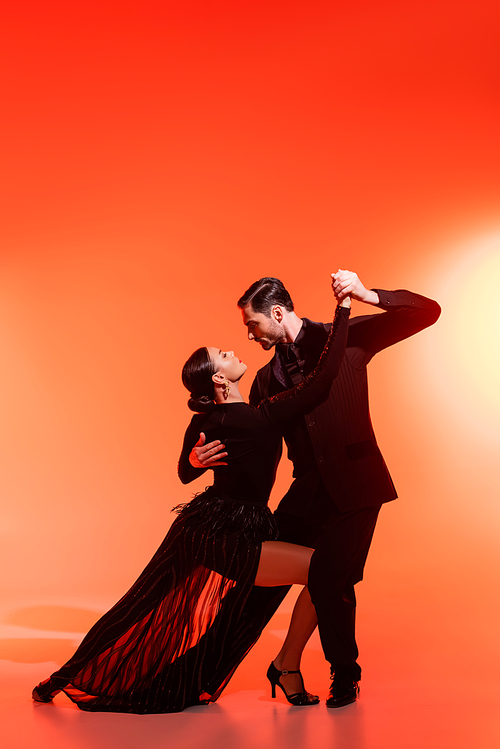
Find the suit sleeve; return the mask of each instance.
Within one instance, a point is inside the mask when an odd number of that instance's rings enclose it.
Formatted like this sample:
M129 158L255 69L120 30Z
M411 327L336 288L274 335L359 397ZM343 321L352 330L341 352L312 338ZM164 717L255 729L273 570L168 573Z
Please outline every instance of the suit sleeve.
M250 390L249 397L249 404L254 407L258 406L262 400L259 378L259 371L254 379Z
M364 367L377 352L411 336L435 323L439 317L441 309L438 303L421 295L405 290L388 291L375 289L379 296L380 302L377 306L384 310L384 314L377 314L357 317L351 320L348 345L350 362L355 366Z
M348 329L350 308L337 307L333 324L322 354L316 367L300 384L263 401L260 406L268 418L276 424L282 424L301 415L308 413L327 398L333 381L338 375L345 351Z
M178 474L179 478L183 484L189 483L201 476L208 468L194 468L189 461L189 456L192 449L198 440L200 431L203 431L203 424L205 420L204 416L200 414L196 414L192 419L185 433L181 454L178 463Z

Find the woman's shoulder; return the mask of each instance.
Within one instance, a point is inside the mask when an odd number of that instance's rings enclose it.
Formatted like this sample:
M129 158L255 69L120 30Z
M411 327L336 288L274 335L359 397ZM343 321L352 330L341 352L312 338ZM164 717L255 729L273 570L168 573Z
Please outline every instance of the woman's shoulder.
M192 416L186 429L186 434L196 432L205 431L212 413L194 413Z
M214 413L218 414L221 420L225 422L229 421L244 423L251 421L257 418L262 418L261 408L251 405L245 401L217 405Z

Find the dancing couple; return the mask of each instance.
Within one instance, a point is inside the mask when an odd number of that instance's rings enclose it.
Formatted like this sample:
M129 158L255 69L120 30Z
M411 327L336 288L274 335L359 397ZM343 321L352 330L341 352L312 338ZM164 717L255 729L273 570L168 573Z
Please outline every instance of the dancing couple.
M267 349L275 346L274 359L256 375L248 406L239 392L239 382L247 368L232 352L210 347L196 350L183 367L183 381L190 393L189 407L196 412L187 430L179 463L179 477L186 484L208 468L213 469L214 485L177 509L178 515L155 555L126 595L92 627L71 659L32 691L34 700L48 703L61 690L83 710L141 713L174 712L216 700L293 583L306 586L298 597L285 643L268 670L273 696L278 685L292 705L309 706L320 700L305 690L299 667L302 650L319 620L320 635L333 678L327 705L335 708L356 700L360 675L354 631L354 584L360 579L380 505L397 496L371 430L366 393L366 365L374 353L432 324L440 313L437 303L406 291L387 292L367 290L352 271L332 273L332 286L337 302L333 323L327 325L296 317L289 294L278 279L264 278L252 285L239 302L250 337ZM274 515L266 507L281 453L283 435L294 463L294 482ZM386 313L349 319L351 298L381 307Z

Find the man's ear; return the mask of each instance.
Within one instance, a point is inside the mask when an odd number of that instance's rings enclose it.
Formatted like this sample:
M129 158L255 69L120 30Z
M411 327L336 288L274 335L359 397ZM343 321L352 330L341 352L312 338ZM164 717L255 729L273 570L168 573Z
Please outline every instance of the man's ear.
M212 380L215 384L219 384L219 385L223 384L225 380L225 376L221 373L223 372L218 371L212 375Z
M274 305L272 308L272 314L276 321L276 322L281 323L283 319L283 310L281 306L279 305Z

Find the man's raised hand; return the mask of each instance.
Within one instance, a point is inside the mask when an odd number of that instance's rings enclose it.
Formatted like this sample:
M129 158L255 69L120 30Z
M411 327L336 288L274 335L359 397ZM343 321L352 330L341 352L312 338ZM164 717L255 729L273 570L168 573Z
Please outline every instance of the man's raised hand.
M227 456L228 452L221 452L226 447L220 440L216 440L205 445L206 435L201 431L199 439L193 448L190 454L189 459L190 464L196 468L211 468L215 466L226 465L228 463L220 459Z
M332 280L332 288L338 302L341 302L345 297L349 296L353 299L370 304L379 304L379 299L378 294L372 290L366 289L355 272L339 269L337 273L331 274Z

